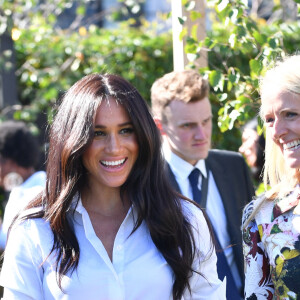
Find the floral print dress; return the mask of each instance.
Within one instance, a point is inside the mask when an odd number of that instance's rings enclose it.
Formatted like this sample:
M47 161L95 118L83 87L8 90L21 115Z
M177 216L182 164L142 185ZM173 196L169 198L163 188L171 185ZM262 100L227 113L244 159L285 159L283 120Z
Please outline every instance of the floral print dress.
M300 299L300 205L299 201L300 197L300 190L297 186L297 189L284 199L278 199L274 201L264 201L263 196L257 199L252 201L245 207L243 215L243 224L245 224L251 213L258 205L261 205L253 220L243 230L243 247L245 263L245 299L251 300L258 299L290 299Z

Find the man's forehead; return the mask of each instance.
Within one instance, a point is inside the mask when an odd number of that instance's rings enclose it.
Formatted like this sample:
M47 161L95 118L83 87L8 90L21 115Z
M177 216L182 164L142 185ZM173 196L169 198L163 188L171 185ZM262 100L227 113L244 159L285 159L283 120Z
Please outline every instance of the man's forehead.
M206 115L210 115L211 113L211 107L210 103L208 99L202 99L202 100L191 102L186 103L182 101L174 100L165 108L165 114L170 117L172 116L184 118L188 118L191 116L197 115L199 116Z

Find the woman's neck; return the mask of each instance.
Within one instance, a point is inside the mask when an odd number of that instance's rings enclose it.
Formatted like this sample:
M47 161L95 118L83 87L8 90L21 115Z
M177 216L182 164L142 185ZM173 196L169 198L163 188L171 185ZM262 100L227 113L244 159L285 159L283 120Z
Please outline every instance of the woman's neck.
M102 189L98 190L86 188L85 190L81 192L81 197L83 206L85 207L88 212L95 212L100 214L104 216L113 217L122 214L127 213L130 206L130 204L127 198L121 200L120 192L120 188L106 189Z

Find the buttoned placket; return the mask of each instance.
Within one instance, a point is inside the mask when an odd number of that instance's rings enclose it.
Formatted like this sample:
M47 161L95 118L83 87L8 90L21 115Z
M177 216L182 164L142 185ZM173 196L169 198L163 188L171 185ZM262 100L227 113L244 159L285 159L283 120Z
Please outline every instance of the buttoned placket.
M83 224L86 237L99 255L113 275L116 281L116 285L113 292L114 294L118 293L117 299L125 299L125 291L123 273L124 275L124 261L125 249L124 245L131 232L129 232L129 228L133 229L133 223L125 226L127 222L133 222L132 218L129 217L132 216L132 208L130 208L117 233L115 238L112 255L112 262L108 255L106 250L101 241L97 236L92 225L90 218L87 212L83 206L80 210L82 217Z

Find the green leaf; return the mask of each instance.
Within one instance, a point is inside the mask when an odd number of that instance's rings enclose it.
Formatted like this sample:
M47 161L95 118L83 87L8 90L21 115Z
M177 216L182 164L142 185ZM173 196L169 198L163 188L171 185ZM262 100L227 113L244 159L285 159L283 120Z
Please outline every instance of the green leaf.
M79 15L84 16L86 11L85 6L82 5L80 6L76 9L76 13Z
M185 26L180 33L179 36L179 38L182 42L183 38L187 35L187 29Z
M218 97L219 101L222 102L228 99L228 94L226 93L221 93L223 94L219 94Z
M224 10L228 5L229 4L229 0L221 0L218 5L218 9L220 12Z
M196 41L197 41L198 35L197 36L198 28L198 24L194 24L191 29L191 37Z
M254 37L259 44L262 45L265 43L266 43L267 39L267 36L263 34L261 34L257 31L256 30L253 34Z
M270 38L268 41L268 43L272 49L275 49L277 46L277 42L275 38Z
M237 22L238 12L239 12L238 9L234 9L230 12L229 17L232 23L236 23Z
M185 22L185 19L180 17L178 17L179 22L182 26Z
M239 105L235 106L238 107L246 106L244 105L247 104L251 103L251 99L248 97L244 95L240 95L238 98Z
M236 30L235 30L238 37L238 38L242 38L242 37L246 36L247 33L245 27L239 25L239 26L236 27Z
M260 73L262 69L262 65L260 61L253 59L251 59L249 63L250 68L252 73L256 75L260 75Z
M197 11L191 11L190 14L190 18L192 22L193 20L193 22L197 20L198 19L202 18L203 17L201 13Z
M216 92L219 88L222 92L223 89L224 83L224 78L223 74L219 71L217 70L213 70L209 75L209 82L210 84Z
M222 133L228 130L228 128L230 120L229 116L224 112L224 115L219 116L218 121L218 126L220 130Z
M190 11L194 9L196 4L195 1L189 1L184 5L187 11Z
M203 42L203 46L207 47L207 48L211 49L215 46L217 42L216 40L212 40L211 38L207 37L206 36Z
M234 126L234 124L237 119L240 115L240 112L238 110L234 110L232 111L231 111L229 115L230 121L228 125L228 129L231 130Z

